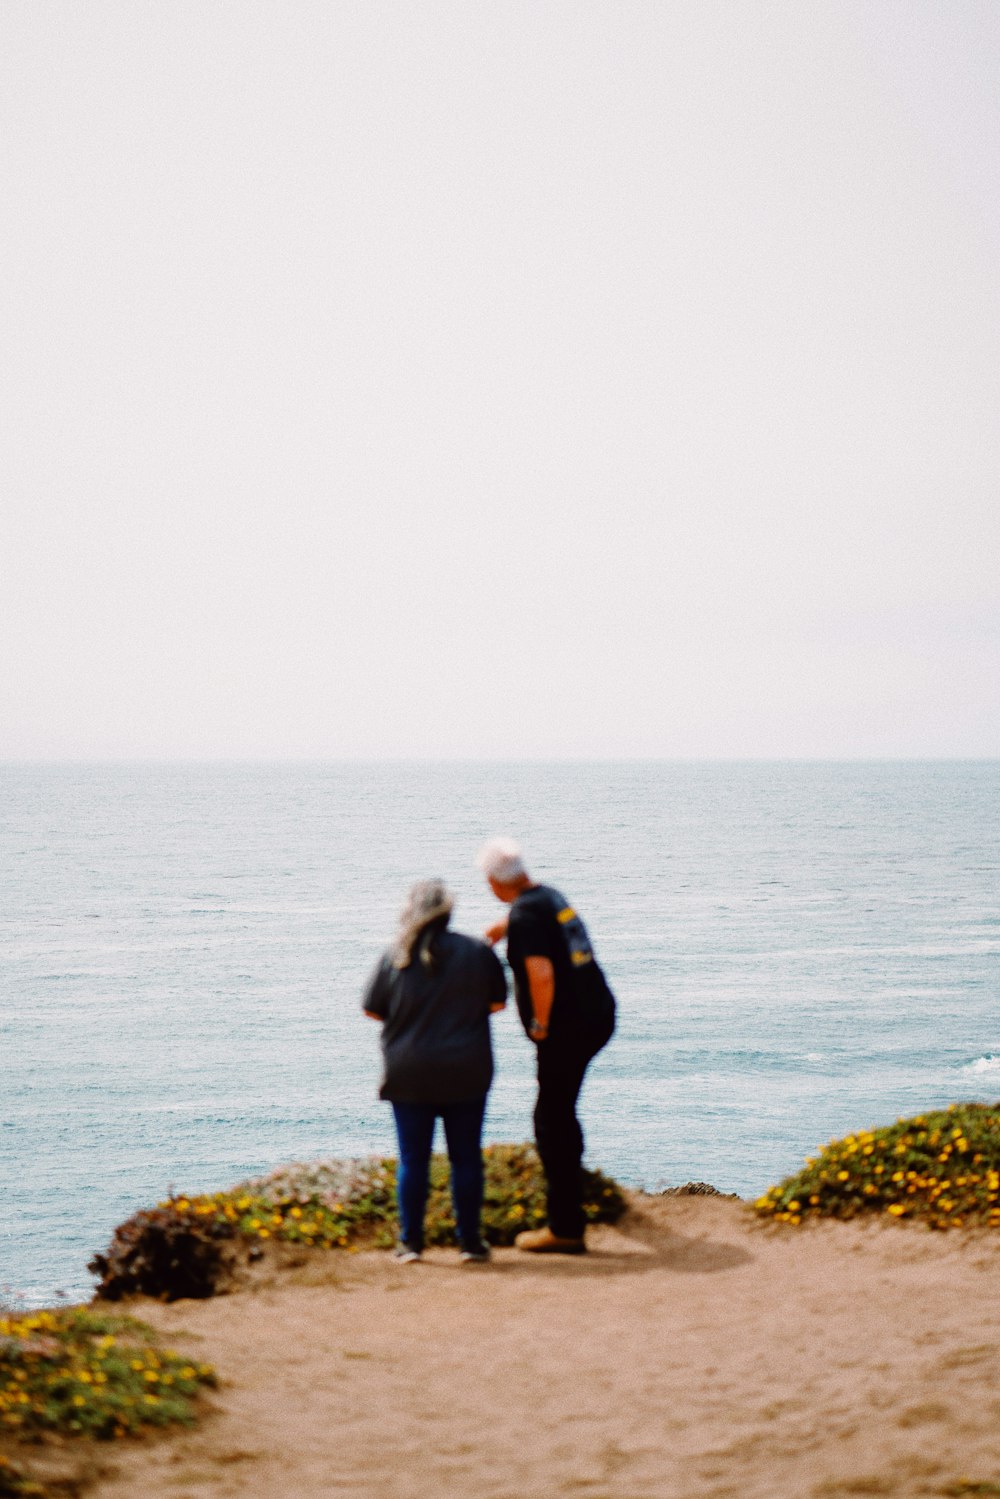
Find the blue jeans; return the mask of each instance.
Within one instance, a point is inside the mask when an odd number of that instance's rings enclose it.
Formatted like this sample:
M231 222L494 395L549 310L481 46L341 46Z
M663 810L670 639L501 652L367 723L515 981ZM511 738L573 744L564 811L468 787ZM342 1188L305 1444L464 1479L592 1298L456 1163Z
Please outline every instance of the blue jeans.
M483 1195L483 1172L481 1140L486 1100L484 1096L473 1100L449 1104L393 1103L399 1150L397 1193L402 1241L410 1248L421 1250L424 1242L424 1217L428 1188L429 1168L436 1118L442 1117L451 1171L451 1190L460 1243L463 1249L472 1251L481 1247L480 1218Z

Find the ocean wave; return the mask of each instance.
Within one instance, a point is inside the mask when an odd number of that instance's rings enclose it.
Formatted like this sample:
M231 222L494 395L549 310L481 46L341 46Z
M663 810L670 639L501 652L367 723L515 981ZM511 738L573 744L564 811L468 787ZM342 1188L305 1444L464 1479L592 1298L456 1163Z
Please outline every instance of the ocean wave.
M1000 1074L1000 1055L992 1054L980 1057L962 1068L963 1072L976 1075L993 1075Z

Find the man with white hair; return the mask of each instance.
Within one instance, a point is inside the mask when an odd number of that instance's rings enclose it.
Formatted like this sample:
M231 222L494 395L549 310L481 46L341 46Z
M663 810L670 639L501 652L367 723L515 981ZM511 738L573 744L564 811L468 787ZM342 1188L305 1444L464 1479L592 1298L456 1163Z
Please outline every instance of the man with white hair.
M583 921L559 892L530 879L519 846L510 839L493 839L483 847L477 861L496 897L511 907L507 917L490 927L485 934L491 945L507 936L507 958L514 975L518 1008L526 1033L536 1046L538 1091L534 1115L535 1137L547 1184L548 1227L521 1233L515 1241L518 1248L533 1253L584 1253L585 1218L582 1205L582 1163L584 1140L575 1109L588 1064L610 1038L615 1024L615 1001L595 956Z

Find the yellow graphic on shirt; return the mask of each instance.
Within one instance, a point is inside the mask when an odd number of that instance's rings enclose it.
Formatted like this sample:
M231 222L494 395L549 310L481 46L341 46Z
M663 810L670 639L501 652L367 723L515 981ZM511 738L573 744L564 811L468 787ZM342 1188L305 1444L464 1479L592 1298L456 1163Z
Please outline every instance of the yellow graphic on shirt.
M568 905L556 912L556 919L563 928L569 957L573 966L581 967L593 961L593 953L585 927L574 908Z

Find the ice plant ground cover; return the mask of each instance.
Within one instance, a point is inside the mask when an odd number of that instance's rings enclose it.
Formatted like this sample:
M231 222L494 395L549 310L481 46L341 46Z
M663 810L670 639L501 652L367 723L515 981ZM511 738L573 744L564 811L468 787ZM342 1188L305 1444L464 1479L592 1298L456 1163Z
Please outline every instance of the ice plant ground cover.
M96 1256L90 1266L100 1278L99 1294L113 1300L134 1292L168 1298L210 1296L227 1284L233 1244L271 1240L308 1247L349 1249L390 1246L398 1235L394 1161L375 1157L290 1164L221 1192L194 1196L176 1195L120 1225L106 1253ZM482 1224L485 1240L494 1245L511 1244L519 1231L545 1221L545 1189L540 1162L532 1145L496 1144L484 1149L485 1186ZM425 1235L429 1244L449 1244L455 1241L455 1224L449 1190L447 1158L436 1155L432 1160ZM586 1171L584 1208L589 1222L615 1222L626 1208L619 1186L598 1171Z
M797 1174L770 1188L754 1205L758 1215L795 1226L816 1217L852 1218L859 1214L880 1213L894 1218L919 1220L936 1229L981 1225L1000 1227L1000 1105L960 1104L832 1141Z
M194 1362L159 1346L151 1329L133 1318L95 1312L79 1307L0 1317L0 1432L21 1437L48 1430L104 1438L121 1437L142 1427L192 1422L198 1392L216 1382L210 1365ZM17 1479L8 1461L4 1481Z
M395 1161L372 1158L289 1165L218 1196L189 1201L195 1212L204 1214L212 1205L228 1221L235 1222L240 1231L265 1238L272 1235L290 1241L347 1247L361 1236L385 1246L393 1242L396 1230ZM482 1233L494 1245L510 1244L522 1229L545 1221L545 1196L540 1161L530 1145L492 1145L484 1150L485 1182ZM425 1236L431 1245L455 1242L455 1224L449 1190L448 1158L437 1154L432 1160ZM624 1200L617 1185L597 1171L585 1172L585 1211L589 1221L615 1221L624 1210Z

